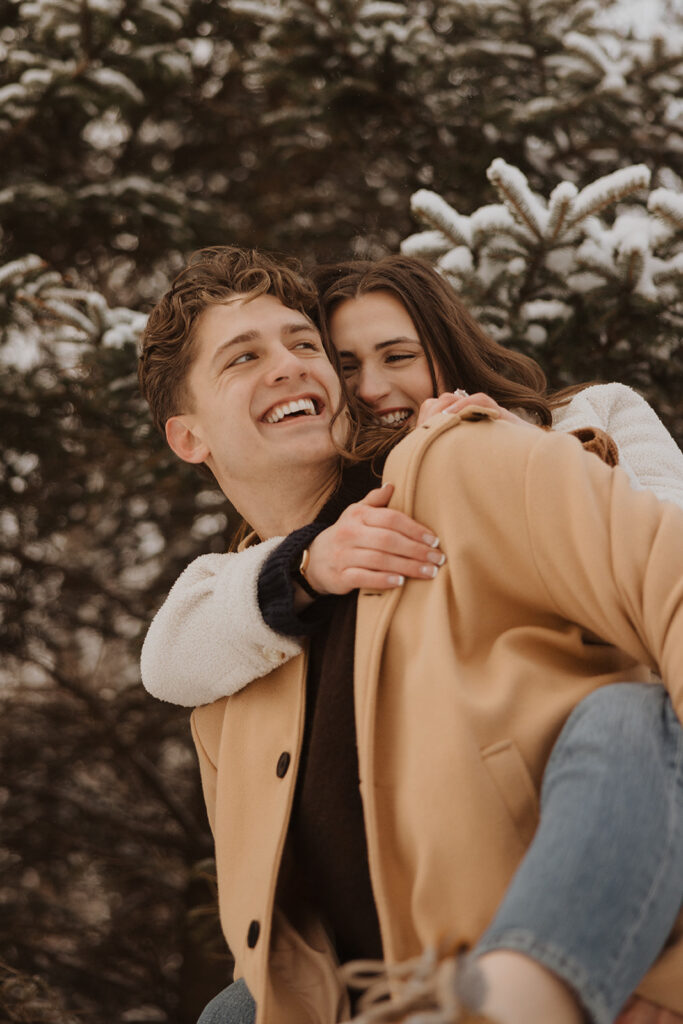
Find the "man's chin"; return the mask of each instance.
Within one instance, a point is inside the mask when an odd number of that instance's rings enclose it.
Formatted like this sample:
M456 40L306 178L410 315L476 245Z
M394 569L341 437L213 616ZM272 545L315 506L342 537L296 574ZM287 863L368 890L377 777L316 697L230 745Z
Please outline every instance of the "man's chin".
M318 463L323 464L339 457L339 452L329 425L323 426L318 431L298 432L298 437L293 430L288 438L282 435L273 441L273 447L277 454L277 464L282 464L307 466L314 468Z

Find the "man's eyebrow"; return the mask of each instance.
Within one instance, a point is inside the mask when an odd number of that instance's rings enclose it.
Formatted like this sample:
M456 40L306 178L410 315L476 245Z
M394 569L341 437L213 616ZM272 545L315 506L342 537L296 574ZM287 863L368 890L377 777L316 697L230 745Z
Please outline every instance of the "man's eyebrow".
M244 344L248 344L258 340L261 336L261 332L255 328L241 333L221 343L213 354L210 365L214 365L225 353L229 349ZM312 321L303 322L298 321L283 325L282 332L286 335L291 335L299 332L308 331L313 331L317 334L319 333Z
M418 338L406 336L400 336L395 338L390 339L380 342L373 346L374 351L379 351L392 345L399 343L410 343L419 345L421 344ZM348 350L340 350L339 353L340 357L353 358L357 358L356 354Z
M300 320L296 322L284 325L283 330L284 334L293 334L298 332L311 330L317 334L319 333L318 329L312 321L301 322Z

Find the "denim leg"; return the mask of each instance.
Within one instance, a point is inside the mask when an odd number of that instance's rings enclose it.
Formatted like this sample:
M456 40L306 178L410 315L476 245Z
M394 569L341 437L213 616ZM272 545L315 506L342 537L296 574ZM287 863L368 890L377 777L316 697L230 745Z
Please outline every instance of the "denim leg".
M610 1024L662 949L683 901L683 731L662 685L626 683L603 687L583 700L568 719L552 752L542 781L540 822L534 838L492 922L473 954L504 948L525 953L558 974L577 993L594 1024Z
M196 1024L255 1024L256 1006L243 979L239 979L224 989L207 1004Z

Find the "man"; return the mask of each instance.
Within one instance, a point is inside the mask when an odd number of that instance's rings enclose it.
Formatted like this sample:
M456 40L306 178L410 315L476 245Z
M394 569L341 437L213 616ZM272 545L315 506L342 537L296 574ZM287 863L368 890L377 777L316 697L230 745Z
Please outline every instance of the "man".
M680 714L683 709L683 523L680 511L631 491L627 480L584 455L575 441L488 420L474 423L456 415L418 429L390 455L384 477L395 486L393 505L433 528L449 560L430 587L410 586L387 592L362 591L359 598L353 695L337 691L342 719L353 705L362 795L361 840L367 847L371 907L363 906L363 879L352 878L371 935L375 910L380 952L393 964L449 939L453 947L475 947L500 902L535 830L537 793L552 745L571 711L586 695L610 682L646 677L644 666L659 666ZM210 274L199 261L184 272L150 317L140 369L143 387L174 451L187 462L204 463L261 540L300 530L314 519L334 491L347 421L338 415L339 385L311 316L315 301L310 288L292 270L253 253L218 252ZM340 934L352 935L359 919L335 903L334 885L308 893L290 841L292 802L298 831L316 796L311 777L314 726L306 721L306 658L302 655L239 694L193 713L193 729L216 848L221 920L236 963L256 1003L259 1022L334 1022L350 1012L318 905L326 899ZM493 949L478 960L490 988L482 1006L500 1022L517 1020L509 1006L522 988L540 993L526 1018L579 1021L583 1012L556 975L524 955ZM640 991L683 1013L681 948L671 945ZM330 631L312 669L321 689L332 673ZM348 879L342 863L329 877ZM302 743L308 760L300 774Z

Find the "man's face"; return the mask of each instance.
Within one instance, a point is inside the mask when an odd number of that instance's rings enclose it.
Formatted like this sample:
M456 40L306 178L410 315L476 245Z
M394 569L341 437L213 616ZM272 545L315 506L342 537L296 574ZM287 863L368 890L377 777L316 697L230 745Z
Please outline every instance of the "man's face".
M253 299L240 299L210 307L201 314L196 326L196 356L187 381L193 412L174 418L183 421L198 443L192 461L205 461L229 495L231 483L273 481L284 472L308 471L332 463L337 458L330 434L330 421L340 399L340 383L325 353L318 331L303 313L287 308L274 295L266 294Z

